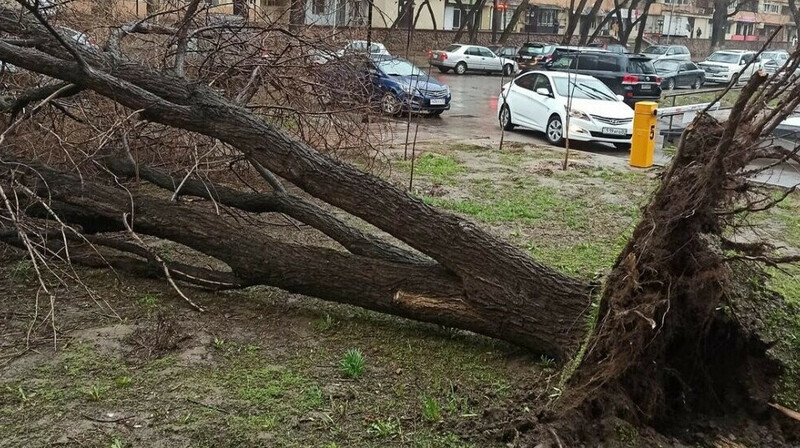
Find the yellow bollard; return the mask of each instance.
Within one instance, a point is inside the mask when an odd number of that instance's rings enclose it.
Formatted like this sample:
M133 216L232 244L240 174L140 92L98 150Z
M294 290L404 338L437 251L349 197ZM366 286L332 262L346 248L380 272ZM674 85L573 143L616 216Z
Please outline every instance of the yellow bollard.
M630 165L634 167L645 168L651 167L653 164L657 119L656 112L658 104L654 102L644 101L635 103L635 114L633 124L633 134L630 161Z

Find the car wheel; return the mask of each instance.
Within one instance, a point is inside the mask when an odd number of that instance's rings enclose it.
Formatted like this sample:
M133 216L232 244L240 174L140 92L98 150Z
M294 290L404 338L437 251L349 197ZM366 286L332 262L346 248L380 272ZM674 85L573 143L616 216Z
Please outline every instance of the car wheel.
M454 72L459 75L463 75L466 71L467 67L466 63L462 62L458 62L460 63L457 63L454 69Z
M614 146L619 150L625 150L630 151L631 149L631 143L615 143Z
M701 88L703 83L702 79L701 78L697 78L692 86L692 88L696 90Z
M676 85L675 83L675 79L673 78L671 78L667 80L666 86L666 90L674 90Z
M513 65L509 64L506 64L503 69L503 75L508 76L512 75L514 70Z
M381 100L381 109L384 114L389 115L399 115L402 109L402 103L390 92L386 92L383 96Z
M547 139L549 143L559 146L563 144L564 138L564 131L563 124L561 118L557 115L553 115L548 121L545 134Z
M441 67L441 66L437 69L442 73L447 73L451 70L450 69L446 67Z
M507 131L511 131L515 128L515 124L513 122L511 113L510 109L508 105L504 105L501 109L499 118L501 127Z

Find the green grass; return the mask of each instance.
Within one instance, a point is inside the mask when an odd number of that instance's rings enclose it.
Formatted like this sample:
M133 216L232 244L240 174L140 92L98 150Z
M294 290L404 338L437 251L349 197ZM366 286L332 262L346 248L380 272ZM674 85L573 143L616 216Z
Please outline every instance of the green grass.
M356 379L362 376L365 370L365 358L361 351L351 347L345 354L343 358L340 362L340 367L343 373L349 378Z
M450 184L456 181L456 175L465 172L466 168L452 157L431 152L427 152L415 160L414 165L414 170L415 176L421 176L426 177L435 183L442 184ZM410 161L397 162L399 166L405 169L410 169L411 165Z
M369 426L368 432L373 435L379 438L393 438L401 434L401 428L400 421L396 419L391 419L389 420L376 421Z
M422 415L424 420L428 422L438 422L441 418L441 412L439 404L434 398L428 396L424 396L422 400Z

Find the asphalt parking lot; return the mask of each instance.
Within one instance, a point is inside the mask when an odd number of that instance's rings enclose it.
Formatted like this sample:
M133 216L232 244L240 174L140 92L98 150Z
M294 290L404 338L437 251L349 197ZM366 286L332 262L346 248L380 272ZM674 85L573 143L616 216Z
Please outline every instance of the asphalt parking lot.
M462 75L443 74L431 67L423 67L431 76L448 85L452 93L451 109L438 117L426 116L412 116L412 123L419 123L418 139L434 141L462 140L494 142L499 142L501 135L501 129L499 125L497 104L502 84L511 80L497 75L473 74ZM782 164L756 176L755 181L786 187L800 183L800 167L795 164ZM625 159L629 158L629 151L619 150L610 145L595 143L573 142L570 148L597 154L602 154ZM503 140L542 145L549 145L541 132L517 129L503 134ZM403 140L406 134L405 117L395 123L395 141ZM670 155L656 149L655 160L658 165L669 162ZM667 127L668 119L664 119L659 126ZM413 136L413 127L408 136Z
M438 117L419 117L419 138L430 139L462 139L499 141L501 134L501 127L499 126L497 105L501 87L504 82L509 82L510 78L497 75L471 74L463 75L443 74L434 68L430 70L425 67L431 76L448 85L451 89L452 94L451 109ZM528 130L517 130L504 133L503 140L548 145L542 133ZM570 145L576 149L628 158L628 152L618 150L611 145L576 142Z

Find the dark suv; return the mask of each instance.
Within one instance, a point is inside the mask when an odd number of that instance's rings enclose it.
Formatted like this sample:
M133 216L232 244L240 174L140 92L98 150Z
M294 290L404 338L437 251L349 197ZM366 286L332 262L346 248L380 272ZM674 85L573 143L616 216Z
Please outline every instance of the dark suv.
M606 52L584 51L578 53L571 53L562 55L546 65L548 70L565 71L593 76L603 82L615 93L624 97L625 103L632 107L638 101L659 101L661 93L661 79L657 74L652 62L645 56L633 54L618 54Z
M539 70L544 69L545 65L554 59L564 54L577 52L581 50L581 47L557 45L542 43L525 43L518 50L515 57L520 73L522 73L533 70Z

